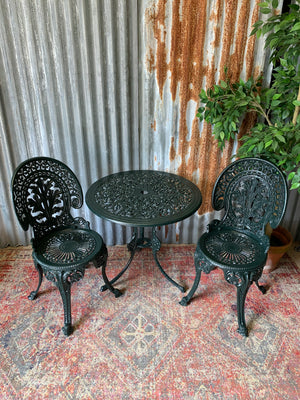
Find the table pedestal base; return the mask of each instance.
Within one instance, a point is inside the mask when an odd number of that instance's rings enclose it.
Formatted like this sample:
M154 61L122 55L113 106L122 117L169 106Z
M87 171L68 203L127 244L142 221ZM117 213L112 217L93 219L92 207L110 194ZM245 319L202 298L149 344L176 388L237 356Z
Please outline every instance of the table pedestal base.
M127 245L128 250L130 253L130 257L127 263L120 273L116 276L110 281L108 279L106 275L105 268L102 271L105 284L101 287L101 291L104 291L108 289L115 294L115 297L119 297L121 292L117 289L114 289L112 285L124 274L130 265L134 257L135 253L138 249L148 248L152 248L153 257L159 269L168 281L178 288L181 292L185 292L185 288L173 280L164 270L159 262L157 257L157 253L161 247L161 243L159 239L156 234L156 230L154 226L152 229L152 235L151 239L144 237L144 228L140 228L140 235L138 235L138 228L134 228L133 234L131 240Z

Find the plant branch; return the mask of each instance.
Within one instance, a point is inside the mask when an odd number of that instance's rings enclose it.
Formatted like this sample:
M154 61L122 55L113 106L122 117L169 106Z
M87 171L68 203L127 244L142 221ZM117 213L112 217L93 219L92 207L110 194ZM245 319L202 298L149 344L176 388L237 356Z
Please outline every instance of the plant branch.
M297 119L299 112L299 106L295 106L295 110L293 115L293 119L292 122L295 127ZM300 101L300 86L299 84L298 97L297 95L297 100Z
M270 120L267 114L259 103L255 102L250 103L254 106L255 111L256 111L263 116L266 120L269 126L273 126L273 125Z

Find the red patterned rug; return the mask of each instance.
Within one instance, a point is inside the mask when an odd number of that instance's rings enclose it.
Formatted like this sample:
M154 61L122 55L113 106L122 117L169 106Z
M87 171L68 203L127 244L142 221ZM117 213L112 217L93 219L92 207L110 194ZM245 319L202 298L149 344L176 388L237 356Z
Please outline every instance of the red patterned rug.
M124 291L124 296L116 298L109 292L99 292L103 282L100 271L93 268L87 270L84 279L72 285L72 314L75 330L73 336L65 337L62 332L63 314L60 295L52 283L44 280L39 296L34 302L27 299L28 294L36 287L37 277L31 258L30 247L1 249L0 254L0 399L75 400L91 399L128 400L161 399L165 400L240 399L300 399L299 364L299 329L300 271L291 255L284 255L278 269L268 275L264 274L260 282L269 288L263 296L254 285L250 288L246 302L246 318L250 337L244 338L237 333L236 303L236 288L225 281L221 270L215 269L208 275L203 274L195 298L187 308L177 304L183 295L163 277L153 261L152 254L147 248L138 253L129 269L115 286ZM193 255L195 246L183 245L179 246L162 246L158 257L172 278L191 287L194 276ZM108 275L112 278L129 257L125 246L109 247Z

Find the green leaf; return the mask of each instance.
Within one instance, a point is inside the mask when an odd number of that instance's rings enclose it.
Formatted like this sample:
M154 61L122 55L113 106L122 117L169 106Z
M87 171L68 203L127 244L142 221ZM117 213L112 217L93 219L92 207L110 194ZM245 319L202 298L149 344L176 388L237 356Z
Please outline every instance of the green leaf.
M281 101L279 100L275 100L271 102L272 107L275 107L279 105L280 103L281 105Z
M297 22L293 27L291 30L291 32L298 30L300 30L300 22Z
M290 115L288 114L290 114L288 109L285 109L282 115L282 118L285 119Z
M279 4L278 0L272 0L272 6L273 8L277 8L278 6L278 2Z
M280 60L280 64L284 67L287 67L288 65L288 63L286 59L281 58Z
M294 102L293 100L293 105L298 106L300 106L300 100L295 100Z
M276 136L276 138L278 138L280 142L285 143L286 143L286 141L284 137L285 136L281 136L283 135L277 133Z
M260 12L261 10L261 13L266 14L267 14L271 13L271 9L269 8L261 8Z
M273 142L273 139L269 140L269 141L265 143L265 148L269 147Z
M264 145L263 142L260 142L258 145L258 152L261 153L263 149Z
M249 153L253 150L256 145L254 144L252 145L248 148L247 153Z
M202 101L206 102L208 100L207 96L206 91L202 88L199 96Z
M291 187L291 189L296 189L300 187L300 183L298 182L294 183L293 183Z
M288 180L292 180L295 175L295 172L291 172L288 176Z
M231 126L234 131L236 131L237 130L236 123L233 121L231 121Z
M258 39L259 39L262 33L261 29L257 30L256 34L257 38ZM253 33L255 33L254 31Z

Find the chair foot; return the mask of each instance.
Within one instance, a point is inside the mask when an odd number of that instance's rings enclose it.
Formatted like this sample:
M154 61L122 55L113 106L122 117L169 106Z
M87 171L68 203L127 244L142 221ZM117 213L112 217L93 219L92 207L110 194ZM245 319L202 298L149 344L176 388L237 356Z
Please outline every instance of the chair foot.
M189 299L188 301L187 296L183 297L179 303L179 304L183 306L187 306L189 303Z
M237 331L238 333L245 337L248 337L248 331L247 327L241 326L237 329Z
M64 335L69 336L73 333L74 329L71 324L65 324L62 328L62 330L64 334Z
M116 298L117 298L123 295L123 293L118 289L113 289L113 293L115 297Z
M29 300L35 300L37 297L37 291L32 291L28 297Z
M122 296L123 294L120 290L115 288L114 288L111 284L109 288L107 284L105 284L101 286L100 291L103 292L107 290L108 289L113 293L116 298Z

